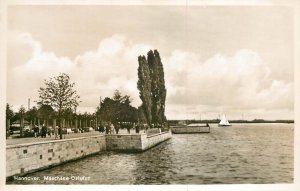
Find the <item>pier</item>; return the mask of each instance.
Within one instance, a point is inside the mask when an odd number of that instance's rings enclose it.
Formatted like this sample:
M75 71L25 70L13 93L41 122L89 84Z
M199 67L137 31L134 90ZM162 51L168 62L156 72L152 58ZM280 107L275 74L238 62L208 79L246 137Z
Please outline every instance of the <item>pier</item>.
M183 126L171 126L172 132L172 133L177 134L185 134L202 133L210 133L210 126L185 126L181 125Z

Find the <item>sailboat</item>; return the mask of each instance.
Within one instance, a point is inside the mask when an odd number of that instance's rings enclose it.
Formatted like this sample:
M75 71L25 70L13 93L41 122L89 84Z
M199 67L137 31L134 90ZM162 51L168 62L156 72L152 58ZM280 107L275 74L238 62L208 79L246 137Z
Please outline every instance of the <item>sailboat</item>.
M231 125L227 119L225 115L226 114L223 114L221 120L219 124L219 126L231 126Z

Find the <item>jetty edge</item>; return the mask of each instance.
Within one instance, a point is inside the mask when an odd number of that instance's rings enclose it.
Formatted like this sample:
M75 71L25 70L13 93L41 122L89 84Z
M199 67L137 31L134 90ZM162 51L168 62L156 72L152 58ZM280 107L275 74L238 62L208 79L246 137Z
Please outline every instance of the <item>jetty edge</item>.
M182 125L170 126L171 128L172 133L175 134L186 134L203 133L210 133L210 128L209 124L202 124L204 125L196 124L192 124L188 125Z

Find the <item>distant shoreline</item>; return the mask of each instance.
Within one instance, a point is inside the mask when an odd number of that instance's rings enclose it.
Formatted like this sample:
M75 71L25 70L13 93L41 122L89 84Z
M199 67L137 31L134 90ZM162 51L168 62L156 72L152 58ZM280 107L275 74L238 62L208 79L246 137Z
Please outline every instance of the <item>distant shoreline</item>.
M294 125L294 120L266 120L260 119L257 119L249 121L247 120L229 120L230 123L286 123L288 124L293 123ZM184 121L189 124L192 123L216 123L216 124L220 122L220 120L216 119L214 120L168 120L168 122L172 124L172 123L176 123Z

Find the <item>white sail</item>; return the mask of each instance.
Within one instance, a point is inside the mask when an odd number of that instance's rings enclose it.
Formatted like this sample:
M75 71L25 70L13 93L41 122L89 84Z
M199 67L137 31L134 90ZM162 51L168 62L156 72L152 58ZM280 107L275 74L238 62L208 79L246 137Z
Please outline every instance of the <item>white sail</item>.
M230 124L228 120L226 118L225 114L223 114L221 120L219 124L221 126L230 126Z

